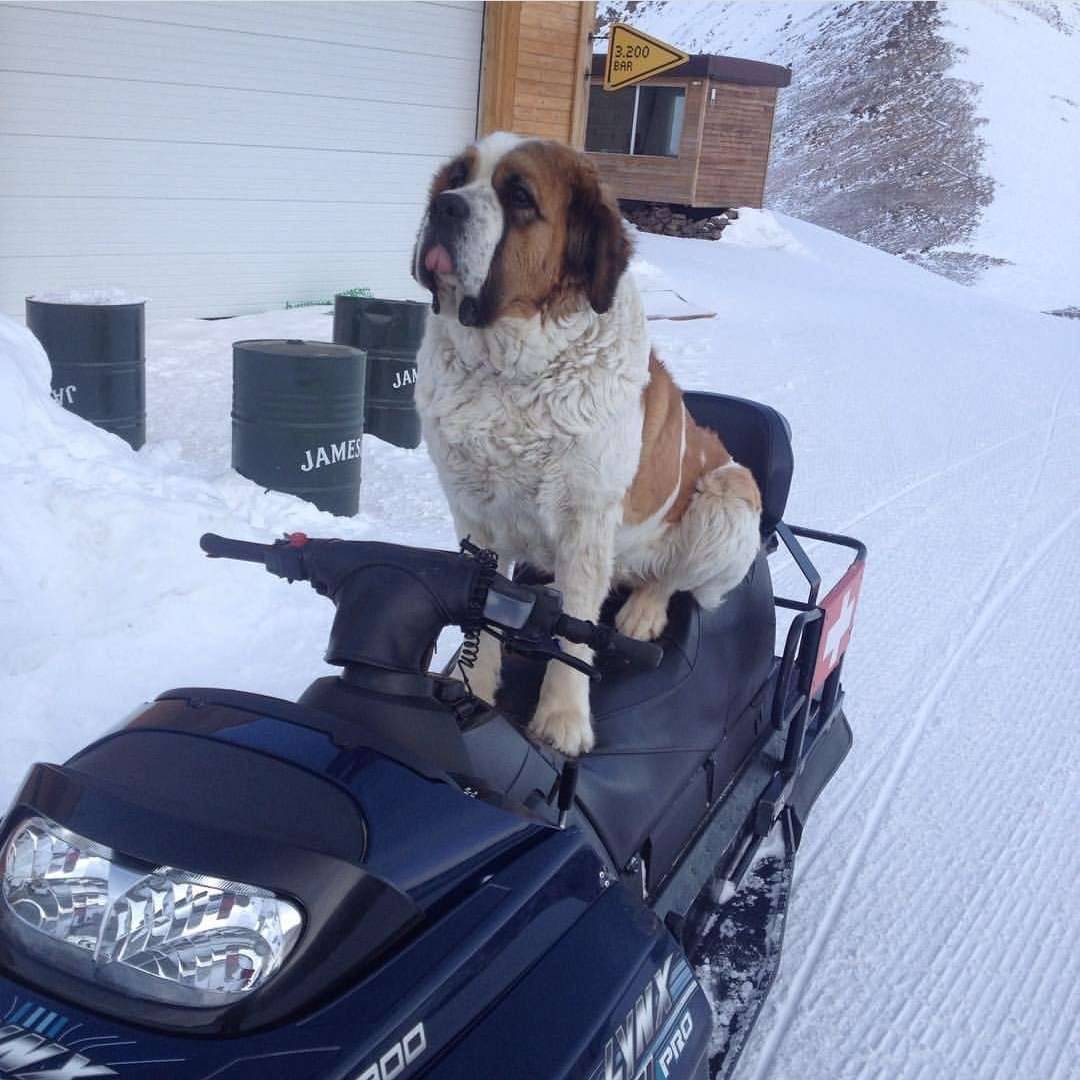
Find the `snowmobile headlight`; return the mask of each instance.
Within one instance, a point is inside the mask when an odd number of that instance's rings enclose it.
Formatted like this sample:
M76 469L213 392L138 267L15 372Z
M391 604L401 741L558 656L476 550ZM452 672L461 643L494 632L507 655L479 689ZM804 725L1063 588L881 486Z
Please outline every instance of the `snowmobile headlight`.
M127 858L44 817L34 816L17 825L0 852L0 928L31 954L55 966L137 996L188 1006L222 1006L260 987L279 970L300 936L303 920L299 906L263 888Z

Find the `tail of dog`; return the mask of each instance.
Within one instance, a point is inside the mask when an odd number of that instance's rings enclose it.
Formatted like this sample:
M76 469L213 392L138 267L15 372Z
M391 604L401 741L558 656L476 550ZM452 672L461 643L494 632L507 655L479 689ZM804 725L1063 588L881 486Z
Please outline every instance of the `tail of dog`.
M750 470L732 461L700 477L695 495L680 524L679 541L684 548L682 566L693 569L694 579L683 586L691 591L700 605L708 610L719 606L725 596L745 577L760 547L761 496Z

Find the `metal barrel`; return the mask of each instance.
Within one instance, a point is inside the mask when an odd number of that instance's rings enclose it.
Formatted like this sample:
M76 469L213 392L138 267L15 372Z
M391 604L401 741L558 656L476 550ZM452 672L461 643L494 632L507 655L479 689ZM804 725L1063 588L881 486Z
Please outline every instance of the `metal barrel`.
M365 355L362 350L330 343L288 339L235 341L233 348L232 466L241 474L270 489L298 495L325 511L344 516L358 512L364 406Z
M68 410L127 441L137 451L145 442L146 423L145 400L145 302L90 304L45 301L27 297L25 303L27 325L41 343L51 363L53 396Z
M367 355L365 431L399 447L413 448L419 445L421 434L419 417L415 408L414 393L416 374L416 358L424 330L428 305L420 302L336 295L335 300L333 339L337 343L363 349Z

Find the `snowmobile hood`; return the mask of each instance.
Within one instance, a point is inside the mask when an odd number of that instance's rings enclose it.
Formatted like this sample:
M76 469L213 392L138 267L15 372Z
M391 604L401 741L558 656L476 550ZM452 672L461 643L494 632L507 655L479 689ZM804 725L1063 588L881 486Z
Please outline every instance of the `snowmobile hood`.
M374 739L364 727L292 702L234 691L197 688L167 691L116 729L69 760L68 767L102 782L119 785L127 797L154 805L172 804L181 817L253 837L267 836L362 866L367 874L380 878L422 908L429 907L489 857L522 839L535 825L519 815L464 794L446 773L391 742Z
M219 1007L192 1009L163 1003L139 1002L143 1023L171 1030L250 1030L296 1013L327 992L369 972L420 929L455 908L491 868L503 864L513 848L537 829L530 821L466 795L448 779L418 771L366 745L348 745L316 711L254 695L209 691L178 691L158 699L61 766L34 765L0 828L0 843L28 817L39 815L130 858L267 889L303 911L304 929L284 967L247 999ZM131 1015L131 998L58 971L0 940L0 968L21 972L33 982L115 1016Z

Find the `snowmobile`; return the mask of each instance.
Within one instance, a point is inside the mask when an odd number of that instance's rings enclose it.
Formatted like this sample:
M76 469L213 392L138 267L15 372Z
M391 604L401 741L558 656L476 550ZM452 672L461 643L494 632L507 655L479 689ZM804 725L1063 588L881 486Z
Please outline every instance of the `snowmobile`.
M200 543L208 556L255 562L288 581L305 581L336 605L326 658L341 674L317 678L296 702L236 690L187 688L168 690L63 764L34 764L0 827L0 1076L36 1080L123 1076L207 1080L410 1080L414 1078L657 1080L730 1076L777 968L794 862L809 811L852 744L840 680L866 554L858 540L790 526L782 518L792 474L790 431L782 416L764 405L716 395L688 394L688 406L754 472L763 494L762 550L748 575L717 611L703 612L687 594L673 598L668 628L656 644L622 638L609 623L617 595L595 625L563 613L560 594L528 567L503 577L489 554L466 543L458 553L291 535L269 546L206 534ZM559 639L590 644L596 750L575 761L529 740L525 728L546 663L583 663L560 651ZM446 627L462 628L465 674L481 631L502 638L505 689L493 707L473 697L462 680L430 669L436 639ZM774 597L768 558L783 544L807 580L805 599ZM802 541L851 549L851 564L827 594ZM776 657L777 607L791 620Z

